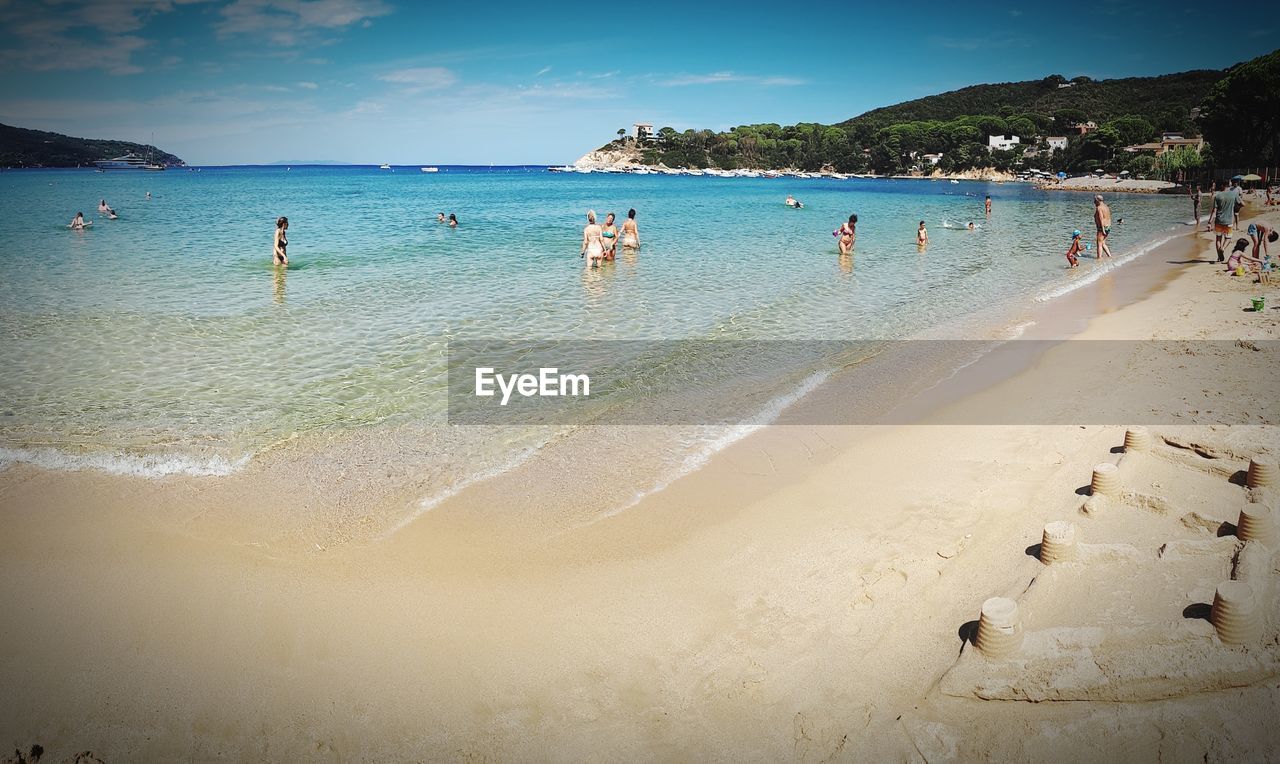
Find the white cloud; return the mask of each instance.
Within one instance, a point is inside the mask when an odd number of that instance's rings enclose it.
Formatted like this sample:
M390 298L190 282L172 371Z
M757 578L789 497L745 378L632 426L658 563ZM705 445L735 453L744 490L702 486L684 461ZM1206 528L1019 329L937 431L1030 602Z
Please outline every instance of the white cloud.
M317 83L305 81L301 81L296 83L298 87L309 90L317 90L319 87Z
M548 73L552 70L552 66L545 66L537 72L535 76L542 76Z
M393 8L381 0L236 0L221 10L222 20L217 26L218 33L223 36L266 34L276 45L293 46L309 40L316 31L336 31L357 24L368 26L372 19L390 14Z
M667 87L729 83L742 83L769 86L791 86L802 85L807 82L801 79L781 76L760 76L740 74L730 71L723 71L706 74L682 74L658 80L654 84Z
M110 2L75 4L51 3L40 6L30 3L0 2L0 27L6 30L8 39L0 50L0 65L13 65L39 71L64 70L101 70L118 75L138 74L144 70L133 61L133 54L149 45L149 41L133 33L143 28L152 16L173 10L174 6L203 0L114 0Z
M443 89L451 86L456 83L458 79L455 73L445 67L414 67L395 70L379 76L379 80L403 86L403 92L411 94L426 91Z

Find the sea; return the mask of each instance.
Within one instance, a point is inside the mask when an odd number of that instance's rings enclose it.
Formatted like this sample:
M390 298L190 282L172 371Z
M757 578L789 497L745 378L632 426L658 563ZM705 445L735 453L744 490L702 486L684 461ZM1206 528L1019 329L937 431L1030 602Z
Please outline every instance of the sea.
M887 179L765 179L549 172L543 167L440 167L438 172L366 166L181 167L166 171L4 170L0 180L0 466L24 462L50 469L100 471L156 479L180 474L217 480L280 450L334 442L391 443L385 452L419 474L423 512L464 487L536 456L575 425L450 427L446 407L447 351L459 339L521 342L723 340L810 341L986 336L1025 306L1067 295L1187 229L1191 206L1183 196L1112 194L1114 259L1068 271L1063 255L1076 228L1093 238L1091 195L1039 190L1028 184ZM624 481L607 500L621 506L679 476L751 428L698 425L653 445L654 468ZM624 217L635 208L643 246L594 271L578 256L587 210ZM818 358L807 368L778 368L777 379L756 386L768 412L778 412L829 373ZM277 216L289 217L289 268L272 266L272 236ZM856 251L841 258L832 232L851 214L858 214ZM617 405L645 397L643 385L619 387ZM923 219L931 237L927 249L916 247L916 228ZM66 227L78 210L94 225L80 232ZM436 223L437 213L457 215L457 229ZM118 212L116 221L97 214L100 199ZM789 193L805 205L795 210L782 202ZM993 215L984 216L984 196L993 198Z

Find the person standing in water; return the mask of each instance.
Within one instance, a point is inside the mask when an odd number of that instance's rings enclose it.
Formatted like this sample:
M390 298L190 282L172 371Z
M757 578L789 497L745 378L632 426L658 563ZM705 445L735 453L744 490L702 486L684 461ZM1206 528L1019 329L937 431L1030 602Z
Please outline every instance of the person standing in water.
M985 198L985 212L986 216L990 216L992 212L992 200L989 194Z
M838 250L840 255L847 255L851 253L855 243L856 237L856 226L858 218L856 214L851 214L846 222L844 223L834 232L838 240Z
M453 228L458 228L459 222L454 213L450 213L448 217L448 227Z
M628 212L628 219L623 223L622 230L622 247L629 249L637 249L641 246L638 231L635 219L637 214L635 209L631 208Z
M81 230L85 228L87 224L85 223L83 212L78 211L68 226L73 230Z
M1078 267L1078 259L1083 249L1081 241L1081 233L1078 229L1073 231L1071 244L1065 255L1071 269Z
M1097 250L1094 255L1100 260L1104 255L1109 258L1112 256L1107 240L1111 229L1112 221L1111 211L1101 195L1095 195L1094 200L1095 206L1096 244Z
M277 219L274 237L273 258L273 263L278 266L288 266L287 248L288 244L287 233L289 222L287 217L282 216Z
M602 239L602 230L596 221L596 212L590 209L587 213L587 224L583 230L582 246L580 256L585 258L588 266L593 268L598 266L604 250Z
M1198 228L1200 217L1200 188L1197 183L1193 186L1189 187L1189 192L1193 205L1194 227Z
M616 256L616 248L618 237L618 228L614 225L615 217L615 213L609 212L606 216L605 222L601 233L604 250L603 253L603 260L608 261L613 261Z
M439 223L446 223L447 221L445 214L442 212L438 212L436 222Z
M917 232L917 245L922 248L928 245L929 239L927 228L924 220L921 220Z

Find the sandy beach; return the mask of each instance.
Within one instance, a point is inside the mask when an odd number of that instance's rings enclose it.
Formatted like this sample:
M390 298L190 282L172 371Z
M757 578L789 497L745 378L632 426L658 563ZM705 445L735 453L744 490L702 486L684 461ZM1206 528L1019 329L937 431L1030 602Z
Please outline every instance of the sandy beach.
M768 427L720 452L702 468L619 513L601 514L520 473L474 485L396 530L378 521L378 504L404 500L386 490L375 459L359 474L324 473L315 454L285 454L299 465L290 479L271 479L254 469L225 480L178 477L150 480L13 465L0 478L0 744L19 753L41 745L45 761L206 760L791 760L1256 760L1274 757L1280 701L1280 569L1266 544L1237 538L1242 509L1275 520L1279 447L1273 386L1258 386L1257 369L1276 369L1280 288L1228 275L1212 264L1212 241L1203 231L1180 239L1032 314L1025 339L1110 341L1112 350L1064 377L1074 343L1052 347L1013 373L964 372L980 382L921 411L918 425ZM1082 396L1109 397L1132 405L1155 386L1191 373L1204 374L1202 400L1187 400L1186 424L1150 424L1150 441L1125 449L1126 425L1079 422ZM1208 617L1218 584L1234 579L1250 586L1255 601L1244 645L1224 645ZM1018 603L1017 642L1004 657L975 648L980 608L993 596ZM988 413L1016 400L1036 400L1044 423L981 425ZM1061 561L1041 562L1042 531L1055 520L1074 524ZM1254 403L1249 419L1223 427L1213 407L1224 394ZM1118 488L1090 491L1091 475L1100 463L1117 464ZM1273 470L1247 487L1250 459Z

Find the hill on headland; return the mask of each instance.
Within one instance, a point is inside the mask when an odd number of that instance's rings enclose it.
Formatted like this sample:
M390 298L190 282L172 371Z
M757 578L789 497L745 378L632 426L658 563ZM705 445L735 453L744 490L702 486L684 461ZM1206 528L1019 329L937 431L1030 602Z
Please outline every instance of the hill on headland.
M1218 150L1233 162L1269 162L1278 149L1259 136L1272 137L1276 127L1270 102L1232 111L1214 107L1215 120L1201 120L1202 109L1222 102L1225 84L1240 79L1237 89L1256 94L1274 92L1278 79L1277 52L1222 70L1197 70L1158 76L1099 80L1051 75L1037 80L977 85L871 110L837 124L814 123L742 125L723 132L665 127L650 136L618 138L578 161L585 166L629 164L815 171L831 169L845 173L1009 173L1017 170L1130 172L1139 177L1181 177L1185 171L1216 164ZM1203 126L1207 143L1198 141Z
M977 85L875 109L841 123L845 126L865 125L876 128L913 121L946 121L969 115L993 115L1027 113L1051 115L1063 110L1079 111L1097 123L1123 116L1139 116L1155 123L1182 119L1199 104L1226 72L1216 70L1196 70L1160 76L1094 80L1084 76L1069 80L1058 74L1038 80Z
M0 167L65 167L92 166L94 161L118 157L130 153L145 157L158 164L169 166L180 166L185 163L178 157L150 145L116 140L81 138L0 124Z

